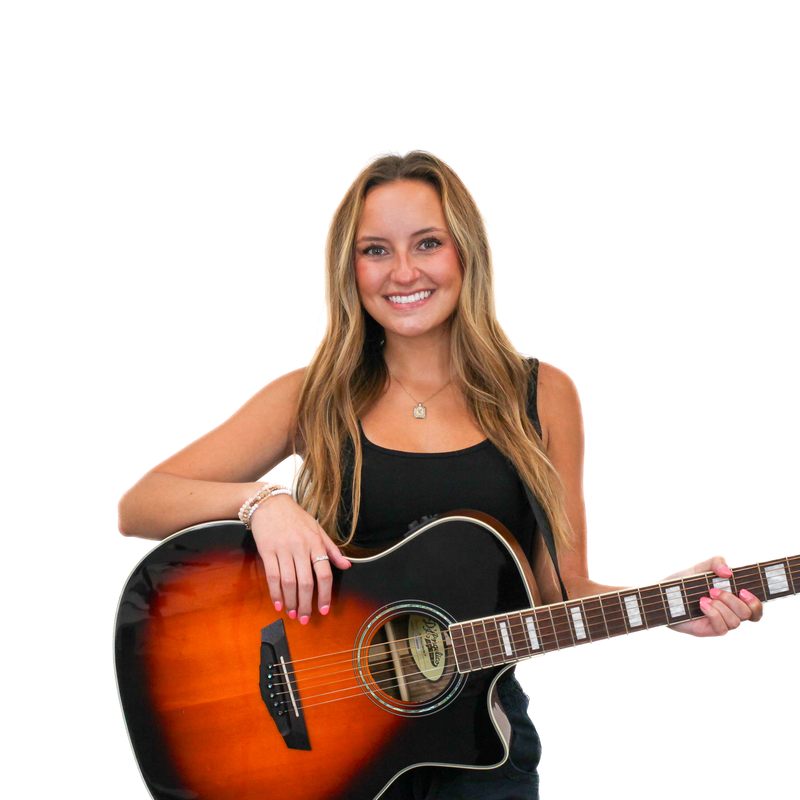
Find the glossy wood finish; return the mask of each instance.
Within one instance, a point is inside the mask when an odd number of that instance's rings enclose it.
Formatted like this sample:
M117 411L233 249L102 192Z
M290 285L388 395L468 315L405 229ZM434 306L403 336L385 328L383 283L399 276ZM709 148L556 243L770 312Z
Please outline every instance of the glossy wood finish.
M275 798L366 800L378 796L395 775L413 764L432 763L491 766L505 759L506 748L488 713L487 692L500 667L470 675L457 698L442 710L412 719L387 712L356 688L350 654L362 624L382 606L403 601L425 602L442 608L456 621L530 607L532 601L519 553L496 522L491 531L478 514L473 522L459 517L435 520L384 554L357 558L350 570L336 573L331 615L314 615L307 627L286 618L288 640L297 675L312 750L288 750L265 707L259 692L260 631L278 617L270 602L261 564L251 537L239 523L215 523L190 529L163 542L141 562L125 586L117 619L116 656L120 694L133 747L148 788L156 800L249 800ZM329 653L337 654L324 661L298 661ZM320 684L334 680L345 681L325 687Z

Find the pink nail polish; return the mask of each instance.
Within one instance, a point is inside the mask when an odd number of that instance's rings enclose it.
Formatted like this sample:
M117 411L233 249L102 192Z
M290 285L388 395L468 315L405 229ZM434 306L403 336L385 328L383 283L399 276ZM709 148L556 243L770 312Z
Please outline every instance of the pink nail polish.
M755 595L746 589L741 589L739 594L742 599L746 601L755 599Z
M300 618L300 622L302 625L306 625L309 621L310 617L307 615L302 615Z
M321 607L320 608L320 614L325 615L329 614L330 607L329 605L325 605Z
M719 568L718 571L721 577L732 577L733 574L731 569L726 565Z
M722 592L719 588L714 587L709 590L709 592L710 596L714 599L716 599L720 596Z
M292 609L292 610L287 611L287 613L290 618L291 619L295 619L297 615L297 614L296 610Z
M702 610L704 611L709 608L712 602L710 598L704 596L700 599L699 604Z
M279 613L282 609L282 604L279 600L274 603L275 610Z

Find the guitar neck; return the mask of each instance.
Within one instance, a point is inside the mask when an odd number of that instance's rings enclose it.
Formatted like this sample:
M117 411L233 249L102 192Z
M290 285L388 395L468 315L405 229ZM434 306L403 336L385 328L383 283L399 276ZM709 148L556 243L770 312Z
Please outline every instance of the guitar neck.
M731 578L721 578L711 572L668 580L654 585L614 592L452 624L449 629L459 672L471 672L523 660L536 655L637 631L683 622L704 616L698 602L714 587L736 593L745 588L763 602L797 593L800 582L800 555L736 568Z

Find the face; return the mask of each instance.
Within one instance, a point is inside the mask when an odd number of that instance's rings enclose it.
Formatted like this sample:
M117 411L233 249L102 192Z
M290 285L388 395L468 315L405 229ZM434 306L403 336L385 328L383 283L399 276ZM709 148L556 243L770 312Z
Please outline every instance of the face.
M356 234L355 261L356 280L362 304L369 314L383 327L388 341L391 336L415 337L440 334L446 330L457 304L462 282L461 268L455 244L447 229L439 196L431 184L416 180L399 180L372 188L367 194Z

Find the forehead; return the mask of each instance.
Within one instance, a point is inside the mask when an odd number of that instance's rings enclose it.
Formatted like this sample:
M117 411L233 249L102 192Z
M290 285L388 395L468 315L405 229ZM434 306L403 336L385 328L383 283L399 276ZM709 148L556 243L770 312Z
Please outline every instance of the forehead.
M389 233L401 235L427 227L446 227L441 203L436 189L427 182L416 180L399 180L374 187L367 193L358 226L358 235L379 235Z

